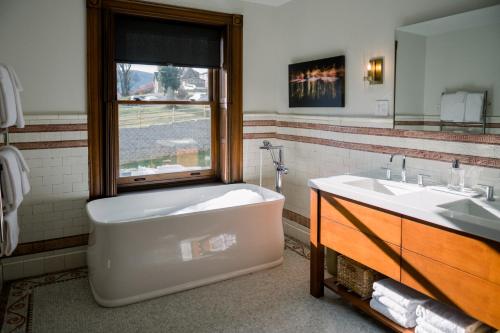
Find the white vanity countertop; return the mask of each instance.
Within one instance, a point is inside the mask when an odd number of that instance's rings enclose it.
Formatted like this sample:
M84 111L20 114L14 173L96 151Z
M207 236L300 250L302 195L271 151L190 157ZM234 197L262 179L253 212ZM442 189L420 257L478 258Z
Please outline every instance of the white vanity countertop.
M372 180L369 178L347 175L324 178L310 179L308 185L313 188L326 192L410 217L448 228L500 242L500 201L489 202L483 198L472 199L461 196L433 190L413 184L403 184L396 182L381 181L393 184L396 188L399 184L410 190L397 195L384 194L373 190L351 185L348 183ZM452 207L449 209L444 207ZM453 207L458 207L458 210Z

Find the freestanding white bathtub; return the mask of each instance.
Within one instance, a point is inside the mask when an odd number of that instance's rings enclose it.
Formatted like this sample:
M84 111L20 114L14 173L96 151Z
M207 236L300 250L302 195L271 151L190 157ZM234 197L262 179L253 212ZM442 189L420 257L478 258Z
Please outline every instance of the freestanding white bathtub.
M279 265L283 261L284 238L281 218L284 198L281 194L254 185L242 184L231 184L153 191L97 200L87 203L87 212L91 222L91 228L87 257L91 289L98 304L108 307L119 306L188 289Z

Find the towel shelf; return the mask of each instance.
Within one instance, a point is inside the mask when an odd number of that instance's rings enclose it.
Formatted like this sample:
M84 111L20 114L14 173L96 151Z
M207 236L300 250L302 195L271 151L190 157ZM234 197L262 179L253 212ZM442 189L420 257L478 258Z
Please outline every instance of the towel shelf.
M369 304L369 300L364 300L353 292L344 287L337 282L335 278L329 278L324 281L325 287L332 291L348 302L353 306L376 320L385 326L391 329L396 332L405 333L414 333L415 330L413 329L404 328L371 308Z
M5 213L5 207L3 204L3 195L1 189L1 185L0 187L0 244L3 244L5 241L5 234L4 229L5 229L4 225L5 223L4 219ZM10 141L9 136L9 132L8 128L2 128L4 129L0 129L0 134L2 134L4 138L4 145L9 145ZM3 168L0 164L0 184L1 182L1 178L3 170Z

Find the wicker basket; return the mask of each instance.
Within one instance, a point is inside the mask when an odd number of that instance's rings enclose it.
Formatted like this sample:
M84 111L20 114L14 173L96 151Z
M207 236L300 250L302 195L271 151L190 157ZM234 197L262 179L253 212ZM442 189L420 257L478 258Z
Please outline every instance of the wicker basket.
M342 285L358 294L363 300L371 297L373 290L373 283L381 277L378 273L367 267L353 260L342 255L339 255L337 259L338 266L337 281Z

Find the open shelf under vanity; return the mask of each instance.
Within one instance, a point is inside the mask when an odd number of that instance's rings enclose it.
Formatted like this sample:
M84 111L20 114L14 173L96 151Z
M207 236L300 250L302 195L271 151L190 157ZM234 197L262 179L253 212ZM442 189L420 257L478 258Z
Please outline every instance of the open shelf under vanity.
M399 325L376 311L370 307L369 303L369 299L363 299L359 296L338 283L334 277L324 279L324 286L335 293L348 302L353 306L379 322L385 326L391 329L396 332L407 333L414 333L414 329L405 328Z

